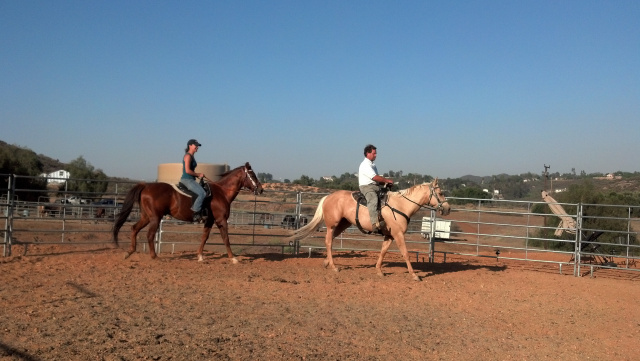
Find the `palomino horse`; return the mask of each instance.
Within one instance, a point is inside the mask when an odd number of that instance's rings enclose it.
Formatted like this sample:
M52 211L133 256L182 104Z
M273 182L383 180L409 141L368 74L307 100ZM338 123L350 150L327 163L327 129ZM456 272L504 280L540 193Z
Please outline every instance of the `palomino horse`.
M382 230L384 238L380 255L376 264L377 273L382 276L382 260L394 239L407 265L409 273L416 282L420 280L413 270L409 259L404 236L407 230L410 217L423 207L432 207L439 211L442 216L450 213L450 206L441 192L437 177L433 182L420 184L398 192L389 192L387 202L382 208L381 213L387 225ZM321 199L313 218L306 226L296 231L293 236L289 237L289 241L298 240L306 237L316 230L324 219L327 229L325 240L327 256L324 262L325 268L330 267L335 271L339 271L333 262L332 253L332 240L353 224L356 224L356 210L357 204L350 191L341 190L333 193ZM372 227L367 208L361 205L360 206L358 219L363 229L371 231Z
M135 252L137 234L146 226L151 224L147 233L150 255L152 259L157 257L154 245L154 239L162 217L169 214L176 219L191 222L194 213L191 209L192 199L176 191L171 184L164 183L139 183L129 191L124 201L121 212L117 215L112 229L114 243L118 244L118 231L126 221L133 208L134 204L138 203L140 207L140 220L132 226L131 246L125 255L125 259ZM208 239L214 222L218 228L227 250L228 257L235 263L239 263L233 254L230 246L227 221L230 215L230 207L232 202L236 197L241 189L246 188L257 194L262 193L263 188L248 162L244 165L224 173L218 182L208 182L212 195L210 203L204 203L203 207L207 208L209 213L205 223L200 246L198 250L198 260L203 261L203 251L205 244Z

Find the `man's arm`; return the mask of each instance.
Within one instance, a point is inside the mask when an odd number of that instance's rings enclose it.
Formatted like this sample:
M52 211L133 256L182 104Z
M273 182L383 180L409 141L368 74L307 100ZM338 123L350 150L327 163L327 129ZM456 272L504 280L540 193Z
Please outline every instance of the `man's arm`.
M393 181L390 179L388 179L379 175L375 175L372 179L374 181L378 183L393 185Z

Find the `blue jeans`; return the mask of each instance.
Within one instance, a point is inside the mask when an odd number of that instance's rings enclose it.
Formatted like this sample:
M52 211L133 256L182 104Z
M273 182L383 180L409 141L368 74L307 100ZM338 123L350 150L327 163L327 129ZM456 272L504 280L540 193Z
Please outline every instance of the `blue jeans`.
M193 212L197 212L201 210L202 204L205 197L206 193L203 187L199 185L199 184L196 180L190 179L181 178L180 181L183 184L191 191L197 194L196 198L191 209Z

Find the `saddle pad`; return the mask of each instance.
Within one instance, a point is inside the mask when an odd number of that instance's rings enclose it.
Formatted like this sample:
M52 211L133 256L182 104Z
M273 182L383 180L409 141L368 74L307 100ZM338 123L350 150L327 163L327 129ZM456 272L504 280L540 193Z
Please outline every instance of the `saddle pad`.
M177 183L179 184L171 184L172 187L179 193L185 195L189 197L195 197L195 193L192 192L185 187L182 183ZM211 196L211 190L209 185L205 183L204 191L205 189L205 199Z
M178 187L176 184L169 183L165 183L171 185L175 191L183 195L188 197L192 197L192 195L185 192L179 188Z

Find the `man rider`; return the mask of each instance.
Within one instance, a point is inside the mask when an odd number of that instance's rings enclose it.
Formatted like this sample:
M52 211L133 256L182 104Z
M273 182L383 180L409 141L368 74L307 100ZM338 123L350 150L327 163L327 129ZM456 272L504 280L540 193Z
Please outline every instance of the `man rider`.
M391 180L379 175L375 163L373 163L377 156L377 148L369 143L364 149L364 154L365 158L361 163L359 167L358 177L359 179L359 189L366 199L373 232L377 233L386 226L383 219L380 223L378 219L378 209L377 211L378 198L377 191L379 191L382 185L388 184L390 187L394 182Z

